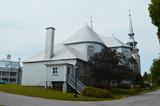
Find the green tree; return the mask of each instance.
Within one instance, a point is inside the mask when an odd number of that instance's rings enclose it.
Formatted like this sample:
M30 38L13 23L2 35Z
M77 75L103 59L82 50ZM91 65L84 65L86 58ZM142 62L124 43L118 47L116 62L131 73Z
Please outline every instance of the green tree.
M91 73L91 79L95 82L93 86L100 87L108 87L109 89L111 81L117 81L118 83L125 79L129 78L128 75L129 67L128 62L126 57L112 49L108 48L104 49L99 53L96 53L94 56L89 59L89 70Z
M119 62L120 62L118 65L118 66L116 70L116 72L114 72L115 77L114 75L114 77L117 82L119 86L121 86L121 82L124 80L132 80L132 73L133 69L132 71L131 66L132 62L131 64L132 61L130 61L132 57L130 58L125 58L127 57L122 54L121 55L121 58Z
M135 79L134 84L136 85L140 85L142 88L144 84L143 80L143 77L138 73L135 74Z
M103 86L104 88L105 84L103 83L107 83L108 88L110 85L111 80L112 82L113 76L114 78L113 72L116 68L117 67L120 60L120 56L116 53L116 51L109 48L105 48L107 49L103 49L100 53L96 53L93 57L91 57L89 61L89 65L91 73L91 76L95 83L94 82L94 86L99 86L97 87ZM97 83L98 82L100 83Z
M152 23L156 26L158 27L158 32L157 33L159 41L160 43L160 0L151 0L151 4L149 4L149 10L150 16L152 20Z
M143 76L143 80L146 81L147 81L148 77L148 73L146 71Z
M152 79L151 77L151 73L149 73L145 72L143 76L143 79L145 83L151 83Z
M155 60L154 58L153 63L150 70L151 71L153 84L160 84L160 58L156 59Z

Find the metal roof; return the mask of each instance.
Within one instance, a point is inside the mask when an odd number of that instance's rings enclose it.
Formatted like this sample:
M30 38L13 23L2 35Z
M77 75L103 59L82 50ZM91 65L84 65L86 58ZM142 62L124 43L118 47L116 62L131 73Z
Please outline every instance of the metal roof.
M80 53L79 51L75 50L75 49L68 46L67 44L83 43L86 42L93 42L100 43L106 46L107 47L128 47L129 49L129 46L116 38L112 36L113 37L108 37L100 36L95 32L87 25L80 30L65 41L64 42L63 44L58 44L54 46L54 56L50 59L49 60L59 60L80 59L86 61L87 61L87 57L83 57ZM43 51L38 54L24 61L24 63L27 62L45 61L47 61L48 60L43 57L45 57L45 52Z
M86 61L84 60L88 60L85 58L76 50L73 48L65 46L67 45L61 44L56 44L54 50L55 48L54 56L50 59L48 60L60 60L73 59L77 59L77 58ZM45 57L45 52L43 51L38 54L24 61L24 63L27 62L41 61L45 61L47 59L43 58Z
M128 47L129 49L129 46L118 39L113 36L107 37L101 36L101 38L107 47Z
M98 34L92 29L87 25L81 29L66 40L65 39L64 44L66 44L79 43L84 42L95 42L103 44L103 41L100 39Z

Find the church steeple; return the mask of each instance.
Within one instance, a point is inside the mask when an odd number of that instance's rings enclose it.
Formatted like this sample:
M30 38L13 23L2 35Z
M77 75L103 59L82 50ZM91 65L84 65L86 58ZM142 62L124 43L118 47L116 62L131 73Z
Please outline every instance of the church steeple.
M128 40L127 45L131 47L131 56L135 59L137 64L134 66L134 71L140 74L141 73L140 60L140 56L138 52L139 52L139 49L137 47L137 43L134 38L135 32L134 34L133 28L131 15L129 12L129 33L128 34L129 38L129 42Z
M129 12L129 34L127 35L132 36L134 36L133 28L132 23L131 14Z
M136 47L137 43L134 38L135 32L134 34L132 22L131 14L129 12L129 34L128 32L129 38L129 42L127 44L132 47L133 50L138 49Z

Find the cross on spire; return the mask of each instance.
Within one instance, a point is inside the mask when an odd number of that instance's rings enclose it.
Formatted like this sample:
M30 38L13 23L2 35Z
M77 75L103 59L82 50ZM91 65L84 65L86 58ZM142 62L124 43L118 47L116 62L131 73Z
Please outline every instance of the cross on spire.
M128 13L129 11L129 16L131 16L131 10L129 8Z
M91 29L93 29L93 16L91 16L90 19Z

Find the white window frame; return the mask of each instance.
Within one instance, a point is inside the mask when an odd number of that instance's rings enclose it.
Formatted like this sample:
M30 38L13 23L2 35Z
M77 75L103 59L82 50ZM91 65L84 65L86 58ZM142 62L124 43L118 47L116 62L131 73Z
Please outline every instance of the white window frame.
M87 48L87 55L88 59L92 56L94 55L94 46L93 45L89 45Z
M58 68L56 67L52 67L52 76L58 76Z

